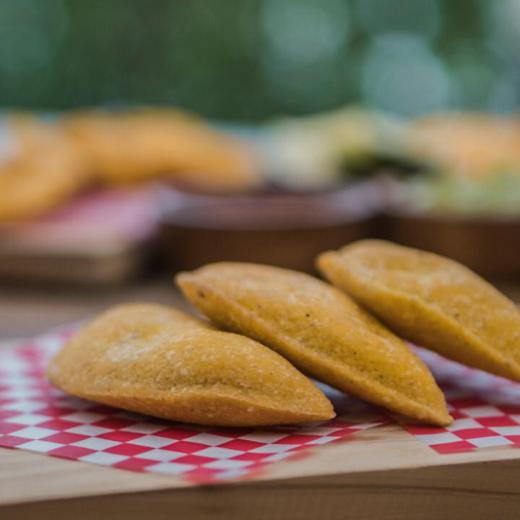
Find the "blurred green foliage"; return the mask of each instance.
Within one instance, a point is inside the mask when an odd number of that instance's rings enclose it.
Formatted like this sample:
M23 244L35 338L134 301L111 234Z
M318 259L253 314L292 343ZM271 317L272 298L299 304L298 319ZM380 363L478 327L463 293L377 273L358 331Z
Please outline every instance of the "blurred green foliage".
M5 107L60 109L97 105L175 104L214 118L256 121L278 114L305 114L354 102L409 115L450 107L479 108L508 111L517 107L519 90L520 1L445 0L208 0L0 0L0 104Z

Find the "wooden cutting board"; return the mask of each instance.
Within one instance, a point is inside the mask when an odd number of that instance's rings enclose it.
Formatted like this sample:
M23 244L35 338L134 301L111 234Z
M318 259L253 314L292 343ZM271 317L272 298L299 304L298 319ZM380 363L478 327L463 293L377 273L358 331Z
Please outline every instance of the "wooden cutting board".
M156 192L152 188L137 190L107 190L86 194L52 214L35 221L0 225L0 281L41 283L82 286L96 286L116 285L133 278L141 269L156 233L158 222Z
M75 520L102 518L133 520L139 518L196 520L201 519L246 520L367 519L383 520L424 519L462 519L483 520L520 518L520 448L488 448L465 454L440 455L395 424L358 433L343 442L319 447L309 457L272 465L258 480L217 486L187 487L185 482L175 477L136 473L50 457L19 450L0 449L0 520L38 519ZM158 284L110 294L110 300L88 297L83 293L64 296L50 304L49 295L37 305L33 293L24 293L16 306L14 293L3 291L0 297L0 327L4 333L8 322L14 322L16 316L25 318L11 334L19 335L36 321L39 330L84 316L115 301L146 300L181 304L180 297L173 292L168 278Z
M177 477L134 473L127 471L59 459L17 450L0 449L0 518L14 520L29 518L56 519L110 518L114 520L141 518L167 519L266 519L303 520L312 518L341 519L473 519L518 519L520 515L520 448L491 448L463 454L440 455L395 424L359 432L345 441L317 448L311 457L270 465L262 476L253 481L220 485L190 487Z

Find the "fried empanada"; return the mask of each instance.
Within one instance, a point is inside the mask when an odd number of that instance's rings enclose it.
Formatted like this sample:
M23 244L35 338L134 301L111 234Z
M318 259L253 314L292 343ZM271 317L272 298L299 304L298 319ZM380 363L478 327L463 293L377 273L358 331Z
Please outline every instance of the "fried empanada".
M69 394L129 410L168 419L200 424L224 426L251 426L305 422L330 419L334 414L331 403L317 387L283 358L257 342L239 335L218 331L208 324L169 307L150 304L129 304L115 307L105 312L80 331L51 361L47 373L51 382Z
M167 178L192 188L213 192L242 191L257 186L260 182L257 166L250 149L242 141L218 131L196 117L177 110L141 109L127 112L88 112L68 115L62 123L80 150L89 158L92 169L100 181L108 183L130 183L151 180L160 177Z
M276 350L305 372L326 383L406 416L425 422L443 425L451 422L443 395L428 369L406 344L339 290L306 274L269 266L239 263L219 263L207 265L193 272L179 274L176 280L188 299L214 322L227 329L247 335Z
M452 260L430 253L383 241L367 240L351 244L336 252L328 252L321 255L318 260L319 269L334 284L344 290L399 334L416 343L457 361L501 376L520 381L520 312L513 303L493 287L467 268Z

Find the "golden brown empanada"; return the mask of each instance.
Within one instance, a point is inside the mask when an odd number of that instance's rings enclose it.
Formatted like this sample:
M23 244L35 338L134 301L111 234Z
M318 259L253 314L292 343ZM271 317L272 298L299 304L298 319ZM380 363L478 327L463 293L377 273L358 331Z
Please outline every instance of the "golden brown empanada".
M442 393L427 368L406 344L339 290L317 279L302 273L269 266L238 263L219 263L207 265L191 273L181 273L176 279L187 298L218 325L256 339L276 350L305 372L329 384L406 416L425 422L444 425L451 422Z
M336 252L328 252L321 255L318 261L319 268L330 281L347 292L399 334L416 343L462 363L506 377L520 381L520 312L513 303L489 284L461 264L438 255L401 246L385 241L367 240L351 244Z
M334 418L333 406L317 387L283 358L261 344L242 336L218 331L208 324L169 307L150 304L130 304L118 306L107 311L87 325L57 354L48 367L48 376L53 383L67 393L109 405L168 419L201 424L227 426L249 426L307 422Z

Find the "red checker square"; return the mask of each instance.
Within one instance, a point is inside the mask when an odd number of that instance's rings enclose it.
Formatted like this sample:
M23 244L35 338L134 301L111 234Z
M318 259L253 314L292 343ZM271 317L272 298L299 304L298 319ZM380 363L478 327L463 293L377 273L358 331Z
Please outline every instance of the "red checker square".
M506 435L502 436L504 437L512 442L516 446L520 446L520 435Z
M454 442L434 445L430 447L441 454L454 453L459 453L471 451L475 450L475 446L470 443L466 441L458 441Z
M519 426L518 422L507 416L498 416L494 417L487 417L474 419L479 423L486 427L494 427L515 426Z
M135 424L135 421L113 417L108 418L104 419L92 423L93 426L101 427L116 430L124 428Z
M0 420L9 418L19 414L19 412L10 410L0 410Z
M38 414L51 416L52 417L59 417L63 415L67 415L75 412L74 408L50 405L40 410L38 410ZM76 425L78 424L80 423L76 423Z
M477 397L472 397L470 398L464 398L449 400L449 404L455 408L464 408L471 407L484 406L488 404L488 403Z
M185 429L177 428L168 428L154 433L154 435L179 440L185 439L194 435L194 432Z
M117 412L120 412L117 409L103 405L92 405L94 406L88 408L88 412L90 413L94 413L107 415L111 415Z
M26 425L10 423L0 423L0 435L5 434L9 434L22 429L26 427Z
M96 452L90 449L71 445L61 447L57 448L48 452L48 454L59 457L74 460L76 460L82 457Z
M201 465L213 462L217 459L201 456L190 454L175 459L173 462L176 463L190 464L197 465Z
M288 436L278 440L273 443L276 444L292 444L296 445L301 444L305 444L313 440L319 439L321 437L317 435L288 435Z
M70 444L81 441L88 438L87 436L83 435L66 432L59 432L57 433L45 438L45 441L55 442L61 444Z
M130 458L123 460L112 465L112 467L128 470L135 471L144 471L147 467L158 463L156 460L152 460L137 458L130 457Z
M262 460L273 454L267 453L260 453L246 452L239 455L235 456L232 457L233 460L252 461L260 461Z
M496 407L503 412L510 415L520 415L520 406L510 405L500 405Z
M227 429L221 428L216 428L206 432L211 435L223 436L228 438L232 437L233 438L237 438L247 434L251 433L251 429L243 428L231 428Z
M208 446L200 443L196 443L187 441L178 441L180 442L175 442L162 448L162 449L184 453L192 453L203 450L208 448Z
M43 423L41 423L37 426L52 429L59 431L64 431L79 425L79 423L64 420L60 419L51 419Z
M457 430L454 434L463 439L469 439L487 437L494 437L498 436L497 433L492 431L485 428L468 428L470 429Z
M105 452L121 455L134 456L140 454L144 452L150 451L150 448L145 446L141 446L130 444L124 443L102 450Z
M4 436L0 436L0 446L9 448L11 447L15 447L21 444L28 442L28 440L23 438L18 437L9 435L2 435Z
M234 439L218 446L221 448L226 448L241 451L248 451L263 446L264 444L259 442L242 439Z
M141 433L134 432L120 431L113 431L111 432L103 433L97 437L101 438L114 441L127 442L136 438L143 437Z
M458 410L455 410L450 408L449 412L451 416L452 416L454 420L465 418L467 418L467 415L462 412Z

